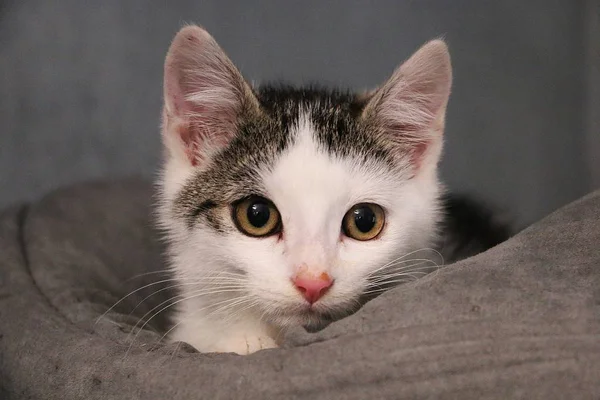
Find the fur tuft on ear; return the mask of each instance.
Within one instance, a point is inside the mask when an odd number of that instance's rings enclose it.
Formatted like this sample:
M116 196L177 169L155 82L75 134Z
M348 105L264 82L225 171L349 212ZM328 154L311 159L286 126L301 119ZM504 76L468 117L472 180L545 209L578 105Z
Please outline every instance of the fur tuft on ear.
M174 39L167 54L164 69L164 83L163 140L171 155L178 158L186 158L193 167L205 161L216 151L228 143L236 133L236 126L241 114L257 107L258 103L253 94L251 89L237 69L212 37L204 30L197 26L187 26L180 30Z
M397 145L403 154L409 153L414 164L419 167L426 157L431 154L431 161L437 164L441 151L441 144L445 120L445 112L450 93L452 77L450 57L446 44L441 40L433 40L423 46L394 72L387 82L373 93L363 112L363 117L367 122L380 128L385 139Z

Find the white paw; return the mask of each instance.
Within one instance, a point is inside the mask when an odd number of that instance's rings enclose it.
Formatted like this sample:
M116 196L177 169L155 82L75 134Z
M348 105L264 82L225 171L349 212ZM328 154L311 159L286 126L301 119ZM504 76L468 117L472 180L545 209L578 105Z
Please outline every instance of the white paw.
M188 343L201 353L210 353L214 352L225 353L230 352L242 355L248 355L260 350L278 347L275 338L280 336L282 332L272 326L268 326L250 318L240 321L234 324L219 324L219 322L197 318L193 323L187 319L185 324L180 324L172 333L170 337L170 341L179 341Z
M216 347L215 351L220 352L231 352L243 355L248 355L260 350L278 347L275 341L270 336L243 335L238 337L218 343Z

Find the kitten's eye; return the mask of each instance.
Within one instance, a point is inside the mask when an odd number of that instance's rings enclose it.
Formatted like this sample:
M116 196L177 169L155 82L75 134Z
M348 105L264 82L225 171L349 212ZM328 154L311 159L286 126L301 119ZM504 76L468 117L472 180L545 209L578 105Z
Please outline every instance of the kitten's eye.
M281 227L280 215L274 204L270 201L264 198L256 196L253 196L234 204L233 215L234 222L239 230L244 234L255 237L261 237L271 235L280 231Z
M382 231L385 220L385 214L382 208L378 205L370 203L362 203L354 206L347 212L343 219L342 228L345 235L356 240L365 241L373 239Z

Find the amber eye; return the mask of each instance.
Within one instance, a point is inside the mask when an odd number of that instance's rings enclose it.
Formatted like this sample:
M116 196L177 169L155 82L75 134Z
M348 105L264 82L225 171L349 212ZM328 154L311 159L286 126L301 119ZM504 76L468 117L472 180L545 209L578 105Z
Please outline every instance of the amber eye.
M342 229L345 235L356 240L365 241L373 239L382 231L385 220L385 214L382 208L376 204L368 203L362 203L354 206L348 211L344 217L342 225Z
M280 215L274 204L270 201L264 198L256 196L252 196L235 203L233 207L233 219L238 229L244 234L255 237L262 237L271 235L281 230L281 224Z

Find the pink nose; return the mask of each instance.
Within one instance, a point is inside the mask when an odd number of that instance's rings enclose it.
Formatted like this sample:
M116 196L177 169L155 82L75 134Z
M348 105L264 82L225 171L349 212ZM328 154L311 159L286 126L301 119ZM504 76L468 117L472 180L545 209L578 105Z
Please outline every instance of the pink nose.
M309 303L312 304L319 300L328 290L333 285L333 281L327 273L323 273L318 276L311 275L304 273L300 273L292 280L295 286Z

